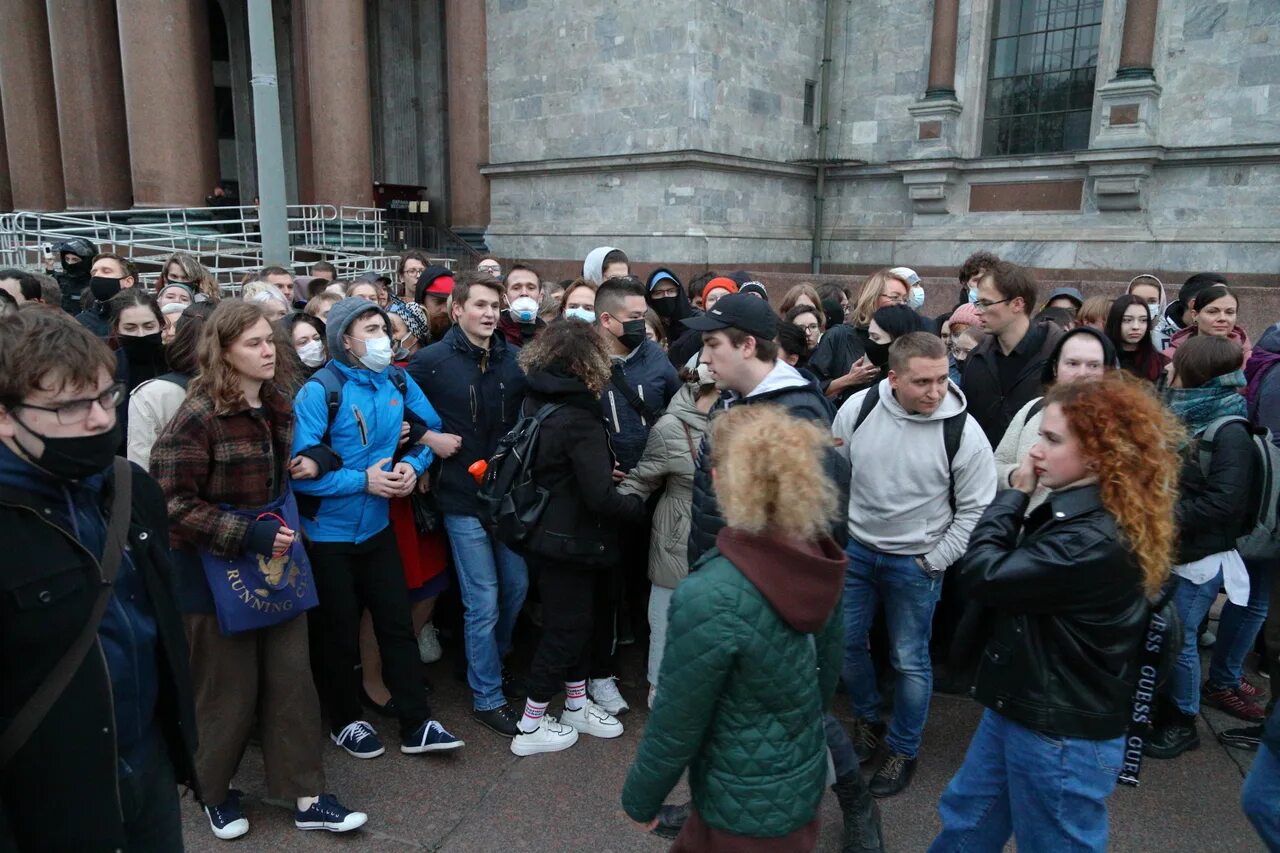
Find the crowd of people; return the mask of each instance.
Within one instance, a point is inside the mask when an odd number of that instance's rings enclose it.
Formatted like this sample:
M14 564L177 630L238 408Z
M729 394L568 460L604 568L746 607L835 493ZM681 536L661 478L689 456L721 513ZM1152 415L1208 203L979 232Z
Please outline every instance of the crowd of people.
M349 832L370 819L338 798L325 778L325 749L371 761L387 749L374 718L396 722L401 753L427 756L466 748L433 711L423 666L453 651L472 696L472 718L521 757L570 749L580 737L618 738L633 702L651 709L620 799L630 818L685 850L813 850L819 803L830 786L843 813L843 850L883 850L879 800L911 786L934 691L965 692L986 708L963 763L937 804L943 827L931 849L1106 849L1108 797L1119 781L1136 782L1143 757L1172 760L1198 745L1201 703L1244 721L1222 741L1259 752L1242 792L1244 811L1268 846L1280 850L1280 717L1244 664L1253 651L1266 678L1280 653L1280 610L1270 608L1280 556L1276 517L1280 452L1280 323L1253 342L1238 323L1239 298L1221 274L1192 275L1171 302L1159 278L1139 275L1118 299L1059 287L1042 303L1030 271L982 251L964 261L952 310L928 316L923 280L906 266L874 272L852 291L835 282L800 283L774 294L751 274L706 272L686 282L668 266L637 278L625 251L604 245L586 255L580 278L546 282L532 266L487 258L459 275L410 250L392 275L365 273L345 282L322 260L303 273L269 265L225 295L196 257L175 253L148 283L131 260L79 238L60 245L57 275L0 268L0 518L11 535L3 562L2 839L13 849L181 850L180 789L193 791L217 839L238 839L251 829L234 780L251 737L261 742L269 797L291 803L298 829ZM625 696L616 681L618 648L647 633L647 696ZM664 802L687 770L692 802ZM1214 637L1207 616L1223 589L1227 599Z

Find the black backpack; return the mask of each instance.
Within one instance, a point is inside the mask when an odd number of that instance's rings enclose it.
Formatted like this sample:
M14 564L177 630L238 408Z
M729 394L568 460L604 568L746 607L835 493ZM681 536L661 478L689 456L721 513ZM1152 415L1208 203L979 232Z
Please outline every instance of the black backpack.
M947 418L943 422L943 436L949 471L949 500L953 515L956 508L953 463L961 444L968 415L967 410ZM870 387L863 399L852 432L856 432L879 403L880 399L879 382Z
M536 484L532 478L532 469L536 454L540 427L545 419L564 405L559 403L543 405L530 415L524 415L500 441L489 461L478 492L480 502L479 519L484 527L499 541L514 549L526 541L546 508L550 494L547 489Z

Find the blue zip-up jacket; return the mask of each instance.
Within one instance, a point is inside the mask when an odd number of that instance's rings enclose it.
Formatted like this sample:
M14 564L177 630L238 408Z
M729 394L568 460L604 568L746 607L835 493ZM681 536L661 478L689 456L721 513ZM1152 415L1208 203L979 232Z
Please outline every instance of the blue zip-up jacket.
M341 404L331 427L328 421L328 408L324 388L315 382L305 383L294 399L295 426L292 453L321 444L325 431L329 431L328 447L342 459L342 467L312 480L292 480L294 491L323 498L314 519L302 518L303 530L312 541L361 544L382 531L389 524L389 501L366 492L366 469L382 459L396 457L406 410L421 419L431 431L441 432L442 420L414 381L407 376L405 401L391 378L394 365L379 373L333 360L330 364L348 378L342 388ZM419 476L426 472L435 454L423 444L407 448L401 461L408 462ZM392 470L394 462L387 462L382 470Z
M463 441L459 452L442 462L432 488L441 511L448 514L479 516L478 483L467 470L475 461L491 457L499 442L519 418L527 386L525 376L517 362L518 348L508 343L499 331L490 337L490 348L486 350L471 343L461 328L455 325L440 340L416 353L409 362L408 372L439 412L445 432L459 435Z
M646 417L628 402L627 398L612 381L606 386L601 398L603 414L620 469L629 472L642 456L649 432L681 385L676 371L661 348L651 341L645 340L637 349L623 359L614 359L615 377L620 363L623 382L635 392L638 399L654 407L656 413L652 418Z

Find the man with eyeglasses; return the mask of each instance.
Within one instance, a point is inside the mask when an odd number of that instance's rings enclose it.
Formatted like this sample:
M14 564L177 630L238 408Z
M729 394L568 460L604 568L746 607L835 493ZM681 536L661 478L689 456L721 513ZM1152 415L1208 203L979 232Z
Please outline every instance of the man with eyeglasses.
M127 465L127 481L115 477L119 429L115 410L125 391L114 379L115 358L105 344L74 319L59 312L25 309L0 319L0 528L6 532L6 546L0 559L0 684L0 768L0 848L80 850L84 849L182 850L177 785L194 788L195 725L186 640L171 586L165 500L157 484L137 465Z
M1050 358L1062 331L1053 324L1032 324L1031 317L1037 297L1037 286L1026 268L1001 260L985 272L978 285L975 306L981 324L987 334L965 362L963 388L968 401L968 410L979 423L992 447L997 446L1014 414L1032 399L1043 395L1042 373L1044 363Z

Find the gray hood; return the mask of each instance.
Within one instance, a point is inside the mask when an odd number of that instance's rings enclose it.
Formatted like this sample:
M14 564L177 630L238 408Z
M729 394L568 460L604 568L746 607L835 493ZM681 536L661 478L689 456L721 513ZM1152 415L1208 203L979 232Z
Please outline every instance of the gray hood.
M351 367L355 366L350 353L343 344L343 337L357 318L371 310L375 311L383 318L389 332L392 327L385 311L368 299L357 297L347 297L332 306L326 321L326 339L330 356L334 360Z
M938 421L954 416L966 411L967 401L961 389L953 383L950 383L947 395L934 412L930 414L909 413L898 401L892 391L889 379L880 380L879 396L882 404L887 412L897 419L919 422Z
M706 429L708 414L700 411L696 408L695 401L698 385L685 382L669 402L666 412L690 427L700 432Z
M601 246L590 251L583 264L583 276L597 285L603 284L603 264L605 256L609 253L616 250L616 247L608 246Z

